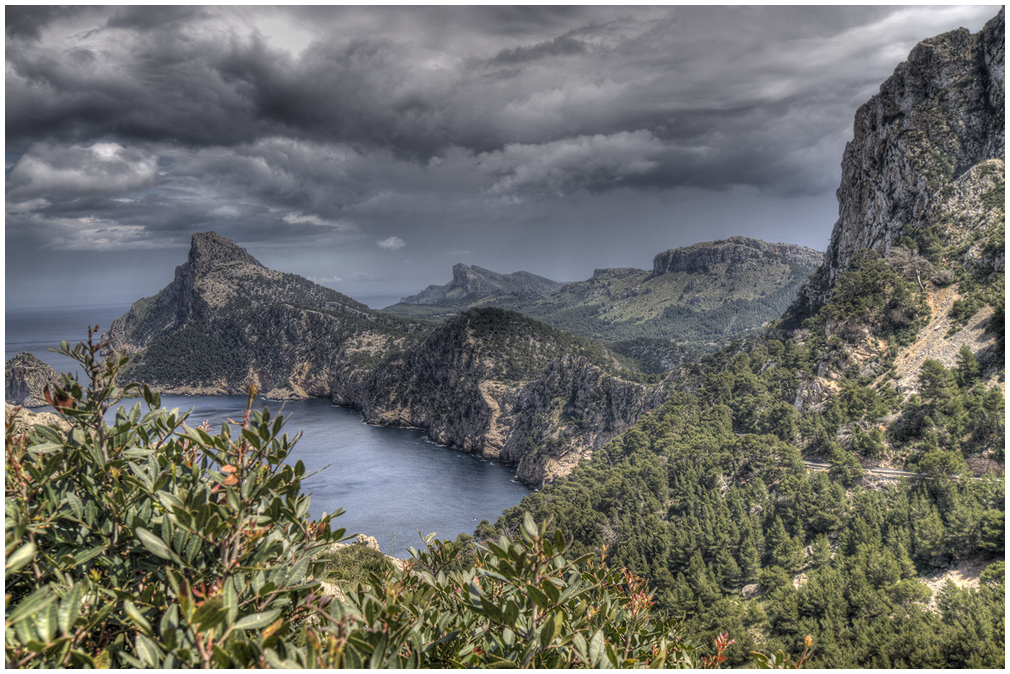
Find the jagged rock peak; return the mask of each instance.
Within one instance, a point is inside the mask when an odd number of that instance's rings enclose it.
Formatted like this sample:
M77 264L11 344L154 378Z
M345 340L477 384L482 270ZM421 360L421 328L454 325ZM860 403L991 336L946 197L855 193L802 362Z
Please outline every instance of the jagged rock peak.
M239 246L229 239L214 232L194 233L191 242L191 246L188 256L188 263L197 271L203 271L217 265L237 263L250 264L259 267L264 266L260 263L243 248Z
M41 407L46 405L43 391L46 385L53 386L59 383L60 375L51 367L31 354L23 351L5 363L5 401L15 405L23 405L27 407Z
M560 288L564 284L524 271L520 271L509 274L502 274L476 266L457 263L452 268L453 280L444 286L430 285L420 293L400 299L403 304L431 304L460 296L500 294L512 294L533 297L549 293Z
M842 181L837 191L839 214L823 264L803 292L791 313L794 320L811 314L829 298L835 281L859 251L870 248L884 255L901 236L912 236L940 220L943 189L978 163L1005 157L1004 73L1004 9L976 35L963 28L920 42L867 103L860 107L855 116L853 139L847 144L842 161Z
M654 256L653 273L660 274L677 272L700 273L709 273L719 264L739 264L749 260L759 260L768 256L781 257L785 261L792 261L815 266L821 261L822 255L816 251L801 246L781 243L771 244L760 240L739 236L735 236L725 240L700 243L687 247L664 251Z
M557 289L561 284L546 278L524 271L520 271L509 274L502 274L476 266L471 267L464 264L456 264L453 268L453 284L466 292L474 294L478 293L502 291L534 296Z

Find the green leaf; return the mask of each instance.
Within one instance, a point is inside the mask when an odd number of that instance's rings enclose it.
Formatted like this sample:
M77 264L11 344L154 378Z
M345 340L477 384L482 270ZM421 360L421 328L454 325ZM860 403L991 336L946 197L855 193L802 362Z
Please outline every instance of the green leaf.
M206 630L220 622L226 616L226 611L223 598L219 596L205 601L195 611L191 622L202 630Z
M57 600L56 594L55 596L49 587L46 586L33 592L24 599L11 611L5 616L7 624L16 623L33 614L42 610L51 603Z
M155 494L164 508L171 512L175 508L184 509L184 503L174 494L163 491L159 491Z
M573 640L573 646L577 655L583 660L588 660L588 645L585 638L581 632L575 632Z
M515 625L519 615L520 609L517 603L512 600L508 600L504 607L503 614L504 612L504 623L507 625Z
M557 603L560 597L560 591L555 584L551 580L553 579L545 579L541 586L544 590L545 594L553 604Z
M84 591L84 585L81 583L75 583L66 597L60 603L58 614L58 619L60 630L63 634L71 634L79 613L81 599Z
M44 609L39 611L35 616L35 625L39 634L47 644L53 640L58 626L58 606L54 603L49 603Z
M598 629L591 638L588 647L589 665L594 668L599 668L601 665L604 647L604 639L602 630Z
M238 599L234 583L234 578L229 578L225 583L223 592L224 604L227 614L227 620L229 624L234 623L237 617L238 607Z
M146 549L156 556L174 561L181 564L181 560L178 557L158 536L143 528L138 527L135 531L137 536Z
M537 588L531 585L526 588L530 599L540 608L545 610L549 608L550 604L550 601L546 594Z
M138 634L136 638L136 654L146 668L154 668L161 664L161 651L155 643L143 635Z
M40 443L31 445L28 450L31 455L36 456L41 456L59 451L63 449L63 445L56 443L48 442L46 443Z
M151 625L131 600L128 599L124 601L124 610L130 618L145 635L149 636L153 635L153 629Z
M73 492L67 492L66 499L68 504L75 517L80 521L83 517L83 506L79 497Z
M540 642L541 648L546 649L561 632L564 618L562 611L557 611L548 619L542 627L540 634Z
M102 554L106 551L107 547L106 545L99 545L80 553L73 558L75 565L80 565Z
M264 612L248 615L241 618L235 623L234 628L240 630L260 629L269 625L280 615L281 609L273 609Z
M310 561L310 557L307 555L294 564L288 576L286 583L289 585L295 585L301 583L306 575Z
M530 538L536 538L538 534L538 529L532 516L529 512L525 512L524 515L522 525L522 530L528 534Z
M36 546L31 541L21 546L5 559L5 578L12 574L17 572L31 562L34 557L36 550Z

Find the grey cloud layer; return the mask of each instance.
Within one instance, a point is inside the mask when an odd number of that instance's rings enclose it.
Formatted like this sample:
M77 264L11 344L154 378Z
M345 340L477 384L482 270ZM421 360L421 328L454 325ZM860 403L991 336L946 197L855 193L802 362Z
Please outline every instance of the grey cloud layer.
M503 226L552 233L556 240L585 226L584 215L565 216L564 199L629 202L629 193L673 205L679 191L699 189L797 199L834 192L842 146L851 134L852 114L920 39L964 24L976 31L996 8L764 7L478 7L474 8L266 7L6 7L7 245L15 256L45 248L98 251L183 245L193 231L212 228L250 243L275 241L357 249L379 256L474 246L481 233L496 237ZM537 245L531 235L508 245Z

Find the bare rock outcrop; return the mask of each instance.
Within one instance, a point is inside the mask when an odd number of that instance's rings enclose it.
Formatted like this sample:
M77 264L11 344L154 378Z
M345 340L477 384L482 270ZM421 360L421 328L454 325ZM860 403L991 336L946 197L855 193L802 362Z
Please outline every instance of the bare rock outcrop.
M708 274L721 265L731 265L737 269L761 262L767 257L774 257L801 264L814 265L820 262L822 256L818 252L801 246L789 244L773 244L750 238L737 236L721 241L700 243L692 246L665 251L656 255L653 264L653 274L678 273Z
M49 426L65 433L70 431L72 427L71 422L61 415L51 412L34 412L28 409L22 408L5 403L5 422L12 435L21 435L29 432L33 426Z
M21 352L5 363L5 402L32 408L42 407L47 405L43 392L46 386L52 387L58 384L61 376L51 367L34 356L26 352Z

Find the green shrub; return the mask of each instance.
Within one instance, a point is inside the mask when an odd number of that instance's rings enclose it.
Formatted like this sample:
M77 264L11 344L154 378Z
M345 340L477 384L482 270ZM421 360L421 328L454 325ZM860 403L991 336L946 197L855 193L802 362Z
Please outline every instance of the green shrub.
M394 563L381 552L362 545L348 545L322 554L319 559L325 563L325 578L331 582L337 583L346 586L369 581L372 575L381 577L389 574L394 568Z
M345 532L330 526L337 513L310 520L308 496L301 492L304 465L286 463L296 440L282 433L284 418L251 409L254 391L241 424L224 424L218 434L185 425L186 414L160 408L159 396L134 383L120 389L114 383L127 358L101 359L91 332L87 343L59 350L78 361L88 380L85 386L67 376L49 397L72 424L69 432L36 425L25 435L5 434L5 665L34 668L183 668L442 666L610 667L719 665L728 641L717 642L713 658L702 658L677 621L656 614L642 578L569 555L569 541L526 516L515 541L505 537L480 547L465 536L454 542L433 540L402 569L358 546L323 555ZM343 600L323 594L318 577L358 581ZM149 409L117 407L131 394L140 394Z
M37 425L28 436L5 438L5 497L6 663L20 667L236 667L308 663L295 638L306 618L320 610L311 577L321 570L314 553L342 536L343 530L330 530L331 515L308 520L309 497L301 493L302 463L285 464L293 445L279 416L248 410L240 426L225 425L217 435L185 425L186 415L160 408L158 395L136 385L116 388L116 377L126 358L97 359L102 346L89 337L87 345L61 345L61 352L77 360L89 379L86 389L67 375L53 396L74 426L68 434ZM104 418L127 394L140 393L149 409L119 407L111 425Z

